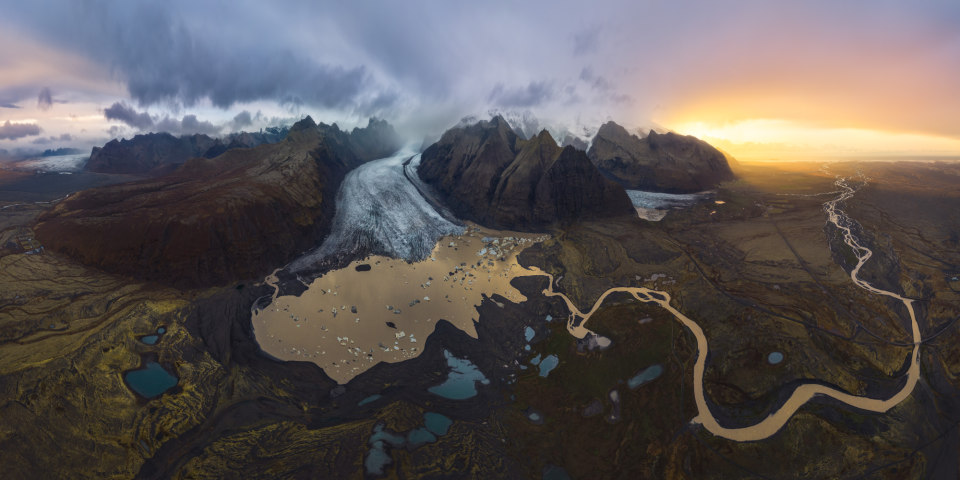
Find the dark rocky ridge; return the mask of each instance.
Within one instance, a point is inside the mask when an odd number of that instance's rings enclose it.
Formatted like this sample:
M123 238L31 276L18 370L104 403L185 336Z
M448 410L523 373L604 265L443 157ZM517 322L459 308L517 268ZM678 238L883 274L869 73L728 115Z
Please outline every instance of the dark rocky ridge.
M735 176L732 169L737 167L735 158L692 136L684 136L673 133L659 134L652 130L647 136L642 138L629 134L626 129L611 121L601 126L587 154L603 175L621 184L623 188L671 193L690 193L714 189L720 182L733 180Z
M571 145L578 149L586 151L588 148L587 142L580 138L569 134L564 136L560 146L565 147Z
M56 149L47 149L39 156L44 157L54 156L73 155L78 155L83 153L82 149L72 148L60 148Z
M582 218L636 215L631 203L622 187L604 178L583 151L570 146L561 149L546 130L528 140L521 139L500 115L491 120L449 130L438 141L423 152L418 174L423 181L435 188L440 196L458 217L499 229L538 230L554 224L575 222Z
M171 173L176 167L192 158L201 157L211 159L219 156L229 150L237 148L251 148L268 143L276 143L283 140L289 131L288 126L268 128L259 132L239 132L230 134L220 138L214 138L204 134L184 135L179 138L165 132L136 135L131 139L113 140L101 147L94 147L85 169L92 173L129 174L159 176Z
M215 139L213 146L206 149L200 156L207 158L214 158L224 153L228 150L236 148L252 148L265 143L276 143L283 140L289 132L289 127L285 126L278 127L270 127L259 132L244 132L232 133L222 138Z
M124 174L147 174L158 167L162 169L164 165L179 164L191 158L199 157L209 149L221 142L206 135L198 134L178 138L166 132L137 135L133 139L113 140L101 147L94 147L85 169L90 172L97 173Z
M322 124L317 125L309 117L295 124L284 141L248 149L233 149L214 159L193 158L167 176L147 180L87 190L69 198L39 218L36 233L48 249L69 255L82 263L121 275L186 288L225 285L241 279L260 277L318 243L327 233L335 211L333 199L346 173L366 160L370 152L394 147L377 145L375 140L364 139L368 153L357 153L353 135Z

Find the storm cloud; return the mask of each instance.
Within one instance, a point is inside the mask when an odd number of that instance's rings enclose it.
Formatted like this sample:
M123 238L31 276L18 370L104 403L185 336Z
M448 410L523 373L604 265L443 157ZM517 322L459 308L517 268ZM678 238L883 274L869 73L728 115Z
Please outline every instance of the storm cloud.
M106 108L103 112L106 119L119 121L129 126L142 130L147 130L153 127L155 123L149 114L145 112L138 112L132 107L123 102L116 102L110 107Z
M39 145L44 145L57 142L69 142L74 140L74 137L70 133L66 133L58 136L41 137L33 140L29 143Z
M557 94L552 84L548 82L530 82L527 86L508 88L502 84L498 84L494 87L489 96L490 103L497 106L523 108L535 107L543 104L555 98Z
M38 125L26 123L12 123L8 120L0 126L0 140L14 140L30 136L36 136L40 134L42 130Z
M215 135L219 133L223 127L215 125L208 121L199 121L196 115L184 115L180 120L170 117L165 117L156 124L155 131L166 132L176 135L188 134L188 135L197 133L211 135Z
M202 131L217 127L233 130L261 125L250 112L260 109L272 116L325 118L357 123L372 115L387 119L405 131L422 134L443 131L464 116L495 107L533 109L540 118L613 118L622 123L656 121L721 121L736 119L786 119L826 126L916 132L960 138L960 100L955 86L960 83L960 3L935 1L755 2L746 0L674 2L610 0L597 5L565 0L547 3L492 0L485 2L315 2L291 0L280 5L243 0L229 4L175 0L161 3L41 0L6 4L0 26L68 58L80 59L97 73L107 72L120 86L120 94L86 99L109 106L110 118L138 132L161 128ZM58 96L92 90L83 81L73 86L29 76L30 81L0 81L0 105L25 105L48 85ZM79 66L67 65L73 78L94 78ZM213 122L191 121L184 114L196 114ZM48 103L41 94L39 108L57 103L52 94ZM225 109L217 119L201 109Z

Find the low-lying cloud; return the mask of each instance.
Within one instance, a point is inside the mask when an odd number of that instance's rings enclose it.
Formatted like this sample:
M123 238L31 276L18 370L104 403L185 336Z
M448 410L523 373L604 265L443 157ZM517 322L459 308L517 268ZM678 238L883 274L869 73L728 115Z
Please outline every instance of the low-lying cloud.
M497 84L491 92L488 99L491 104L498 106L507 107L524 108L535 107L552 100L558 95L551 82L540 81L542 82L531 82L527 85L522 87L507 88L502 84Z
M44 145L52 143L61 142L70 142L76 140L70 133L66 133L58 136L40 137L30 142L30 143L38 145Z
M165 117L156 124L155 132L166 132L174 135L193 134L197 133L211 135L216 135L222 130L222 126L217 126L208 121L201 121L197 119L196 115L184 115L180 120L170 117Z
M15 140L30 136L36 136L40 134L42 130L41 127L35 124L23 123L11 123L8 119L4 124L0 125L0 140Z
M156 124L149 114L145 112L138 112L132 107L123 102L116 102L110 107L104 109L104 115L106 119L119 121L129 126L143 131L151 128Z

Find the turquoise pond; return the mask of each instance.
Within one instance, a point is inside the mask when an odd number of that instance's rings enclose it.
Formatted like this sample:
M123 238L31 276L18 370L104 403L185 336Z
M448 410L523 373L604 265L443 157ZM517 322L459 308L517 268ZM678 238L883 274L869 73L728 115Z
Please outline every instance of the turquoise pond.
M535 335L535 331L530 327L526 327L525 330L525 338L527 342L529 342L533 339Z
M549 355L548 357L544 358L540 365L540 377L547 377L550 372L558 365L559 361L558 357L555 355Z
M783 361L784 357L784 355L780 352L773 352L769 354L768 358L768 362L775 365L778 364Z
M533 365L537 365L539 364L541 360L540 357L540 353L533 358L529 361Z
M452 420L440 414L429 412L424 413L426 428L431 432L437 435L442 436L447 434L452 423Z
M361 401L357 404L359 407L377 400L383 396L379 395L373 395L369 397L368 397Z
M407 441L412 444L425 443L434 443L437 439L435 435L425 428L418 428L420 429L415 429L408 433L407 437Z
M384 475L384 467L393 462L390 456L385 449L385 443L389 442L394 447L400 447L407 441L404 437L387 432L382 425L379 424L374 427L374 432L371 436L368 442L371 448L364 462L365 469L369 475L380 476Z
M157 333L160 334L164 334L166 331L167 330L163 327L159 327L157 330Z
M151 398L161 394L176 385L178 381L177 377L169 373L158 363L148 361L144 369L130 371L124 377L128 385L135 391L144 397Z
M476 382L486 385L490 383L478 368L468 360L456 358L446 350L443 351L444 355L451 369L447 380L443 383L439 385L428 389L429 392L449 399L460 400L475 396L478 392L476 388Z
M159 338L159 336L155 335L148 335L150 336L145 336L141 338L141 342L151 345L155 345Z
M627 383L630 389L635 389L646 383L659 377L663 373L664 369L662 365L658 364L646 368L637 373L634 377L630 378Z
M363 464L368 475L377 476L383 476L385 466L391 464L393 460L385 448L387 443L396 449L406 446L415 448L422 444L436 442L438 437L447 434L453 421L441 414L426 412L424 416L425 427L410 430L405 436L387 432L382 424L377 424L374 428L374 432L367 442L371 448Z

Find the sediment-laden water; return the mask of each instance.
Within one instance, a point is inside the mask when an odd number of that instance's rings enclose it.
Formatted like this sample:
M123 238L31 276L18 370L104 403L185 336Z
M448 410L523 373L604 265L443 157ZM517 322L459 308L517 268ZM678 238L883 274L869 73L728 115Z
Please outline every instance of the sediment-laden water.
M855 195L856 190L847 184L847 179L840 178L836 183L842 194L824 204L828 222L834 224L843 234L844 242L851 247L858 257L858 264L850 273L851 280L858 286L873 293L894 298L902 302L910 315L912 325L913 351L905 385L900 391L888 398L872 398L855 396L821 384L805 384L796 388L784 405L758 424L741 428L727 428L720 425L709 409L704 395L703 380L705 365L709 350L708 342L700 326L675 309L670 304L671 298L669 293L643 288L616 287L605 292L588 313L581 313L568 298L561 294L553 292L553 276L536 270L525 270L526 274L547 276L550 280L550 287L542 293L548 296L558 296L565 301L571 314L568 320L568 332L581 339L590 331L585 328L589 319L609 294L616 292L628 292L638 300L657 304L668 311L695 335L698 345L698 354L693 373L694 392L698 415L690 423L700 425L714 435L740 442L763 440L778 432L800 408L817 395L829 396L845 404L869 411L882 413L897 405L911 394L920 376L919 358L921 337L912 301L897 294L879 289L858 278L858 272L872 255L872 251L861 244L851 231L856 222L839 209L837 205Z
M275 297L268 308L257 311L253 322L259 344L266 352L285 360L310 360L324 368L331 377L343 383L380 361L394 362L416 356L437 320L443 317L475 338L476 307L484 294L498 293L518 303L526 299L508 284L516 276L542 275L551 280L543 295L562 298L568 307L567 330L579 340L591 333L586 323L611 292L627 292L639 301L659 304L693 333L699 344L693 382L698 415L690 421L715 435L736 441L763 440L780 430L799 408L819 394L867 411L885 412L910 395L919 378L920 332L911 300L871 286L856 275L872 254L850 231L856 223L837 207L857 192L841 178L836 183L842 194L824 204L827 220L842 232L844 242L856 252L858 263L849 276L858 287L902 301L911 317L914 348L906 384L897 394L885 399L859 397L819 384L806 384L796 388L783 406L759 423L742 429L721 427L707 405L702 380L710 345L699 325L672 307L670 294L646 288L617 287L604 292L589 311L583 314L565 295L553 291L554 277L535 268L525 269L516 264L516 255L524 248L547 237L535 235L493 231L474 225L463 226L440 205L414 174L419 157L402 151L393 157L368 163L349 174L338 195L338 208L331 235L318 250L292 264L291 271L307 267L330 256L361 252L379 254L317 278L301 297ZM663 194L647 194L648 206L688 205L709 197L699 194L663 200Z

